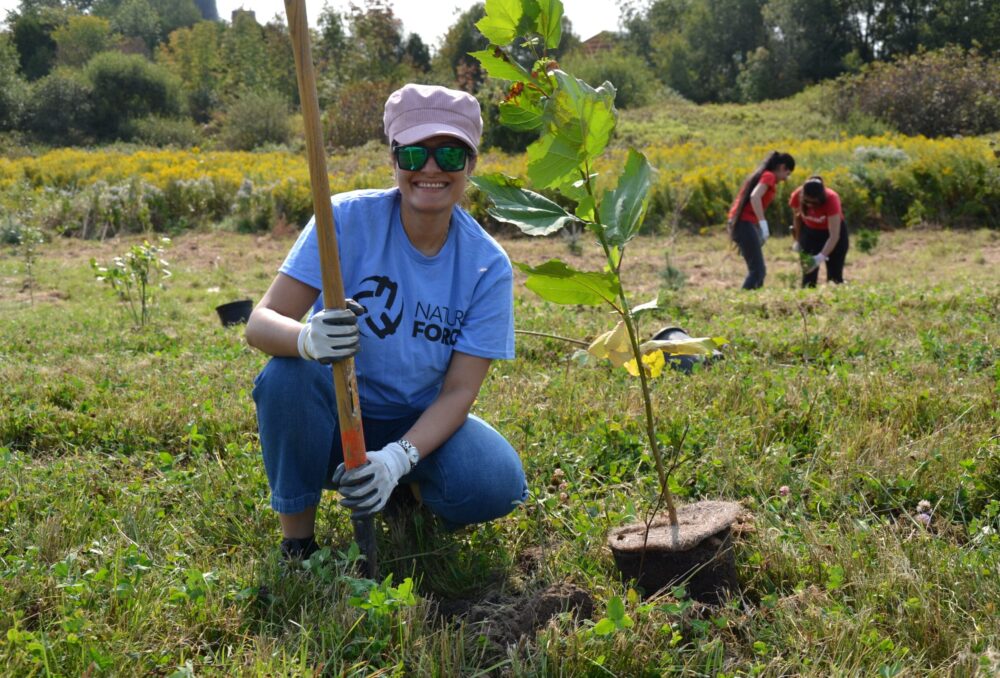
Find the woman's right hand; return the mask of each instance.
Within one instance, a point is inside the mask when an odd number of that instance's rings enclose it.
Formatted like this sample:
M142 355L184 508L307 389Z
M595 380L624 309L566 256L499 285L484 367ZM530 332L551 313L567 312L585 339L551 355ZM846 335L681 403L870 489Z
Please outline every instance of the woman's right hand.
M796 240L794 240L793 243L792 248L793 252L798 253L800 253L802 250L800 243Z

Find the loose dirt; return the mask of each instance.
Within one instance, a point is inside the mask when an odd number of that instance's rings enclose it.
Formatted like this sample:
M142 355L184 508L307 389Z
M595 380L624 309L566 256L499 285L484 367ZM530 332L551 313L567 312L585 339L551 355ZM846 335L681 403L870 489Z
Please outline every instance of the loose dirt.
M464 622L471 630L484 636L494 645L501 649L517 643L524 637L531 638L551 620L562 612L570 612L574 620L579 621L593 616L594 608L593 598L587 591L571 583L559 583L540 588L531 588L517 594L496 593L476 599L440 600L436 609L439 618L453 623Z

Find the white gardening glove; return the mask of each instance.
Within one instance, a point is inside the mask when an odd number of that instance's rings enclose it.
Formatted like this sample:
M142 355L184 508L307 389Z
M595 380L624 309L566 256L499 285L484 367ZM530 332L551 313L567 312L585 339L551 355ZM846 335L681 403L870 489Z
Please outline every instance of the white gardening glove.
M821 252L821 253L814 255L813 258L814 265L806 273L810 273L818 268L820 265L828 260L828 257Z
M331 481L343 497L340 502L343 507L353 510L354 518L365 518L383 510L399 480L411 470L411 461L403 447L396 441L377 451L371 451L367 453L368 462L363 466L348 470L343 463L338 466Z
M793 252L798 253L802 251L802 248L800 244L796 239L793 243L792 248Z
M314 360L327 364L354 356L359 347L360 337L356 319L365 312L364 308L352 299L345 299L346 309L329 309L321 311L312 316L303 326L298 337L297 346L300 356L305 359Z
M769 229L768 222L762 218L759 223L761 234L761 244L765 243L769 237Z

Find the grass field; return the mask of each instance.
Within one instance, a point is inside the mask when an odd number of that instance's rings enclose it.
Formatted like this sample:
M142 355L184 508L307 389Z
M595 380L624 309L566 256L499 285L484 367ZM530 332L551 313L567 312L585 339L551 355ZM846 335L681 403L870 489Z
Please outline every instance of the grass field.
M664 310L643 332L676 323L695 335L729 339L726 360L690 376L668 373L654 384L660 434L667 443L684 440L675 490L686 500L724 497L746 508L735 547L744 593L723 607L704 607L674 593L643 601L618 580L604 540L607 530L641 514L655 492L655 472L643 448L638 387L623 373L577 359L574 343L519 334L517 360L495 364L475 408L520 450L529 478L531 500L506 520L445 535L424 514L385 525L379 551L391 580L375 584L353 577L348 516L327 495L321 508L317 537L330 547L302 569L287 569L277 558L278 528L260 458L250 389L266 357L248 348L239 328L221 328L213 306L246 296L259 300L291 242L287 237L204 231L180 235L167 253L173 275L157 295L152 324L140 330L88 267L90 257L106 262L135 242L59 240L42 245L29 287L22 258L4 250L0 263L0 672L5 675L439 675L726 675L993 675L1000 670L1000 239L997 231L910 231L883 232L873 253L849 252L845 286L799 291L796 260L785 237L768 242L768 286L757 293L740 292L744 264L719 235L678 237L667 261L668 239L639 239L628 253L627 280L640 302L660 292ZM516 291L517 328L576 339L589 339L611 326L606 312L545 305L519 285ZM578 255L561 239L503 241L513 259L534 264L557 255L578 267L597 266L597 252L583 237ZM534 604L542 600L576 604L584 614L542 614ZM920 500L931 502L929 526L916 519Z

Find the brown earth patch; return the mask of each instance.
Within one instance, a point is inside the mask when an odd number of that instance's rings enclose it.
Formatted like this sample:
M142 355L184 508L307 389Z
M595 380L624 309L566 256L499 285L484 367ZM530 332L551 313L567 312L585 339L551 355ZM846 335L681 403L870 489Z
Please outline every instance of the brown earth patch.
M442 620L464 623L474 631L486 637L489 642L501 649L517 643L524 637L531 638L555 617L564 612L570 612L574 620L578 621L592 617L594 612L593 598L587 591L573 584L564 582L555 584L539 589L529 589L517 594L496 593L479 599L459 599L438 601L437 614Z

